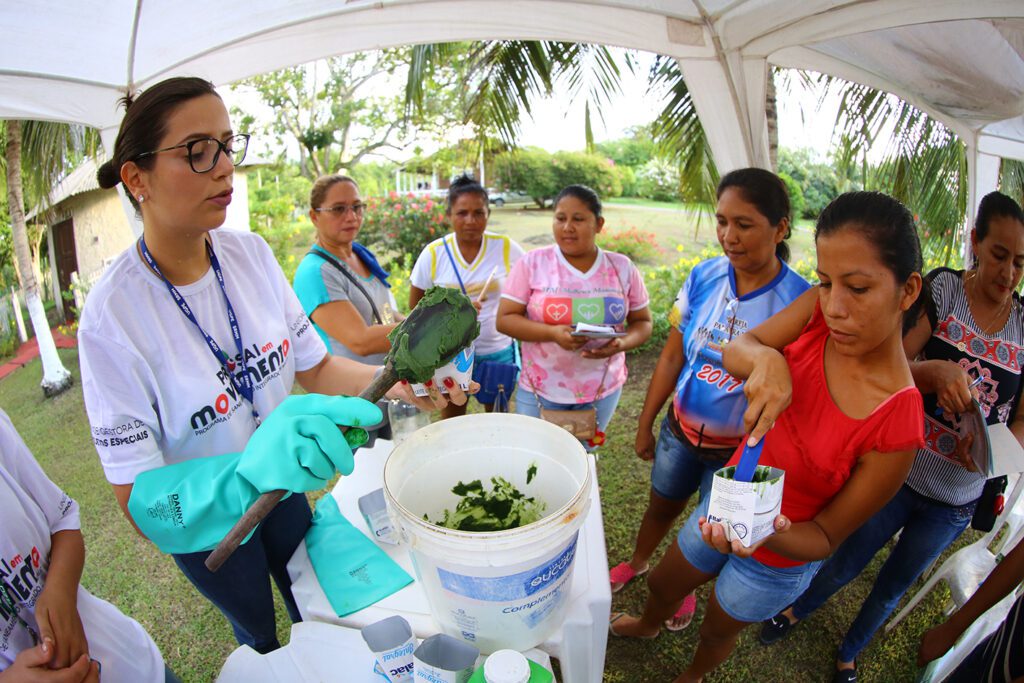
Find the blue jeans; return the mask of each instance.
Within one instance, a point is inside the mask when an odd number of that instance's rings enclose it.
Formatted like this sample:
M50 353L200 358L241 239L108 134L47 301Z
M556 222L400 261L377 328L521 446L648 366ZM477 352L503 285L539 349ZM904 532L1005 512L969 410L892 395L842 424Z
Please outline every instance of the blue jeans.
M597 430L604 432L614 413L620 398L622 389L621 387L603 398L593 403L571 404L555 403L537 395L520 386L517 388L515 413L539 418L541 404L545 409L566 410L582 410L592 407L596 408ZM593 450L592 446L587 448L588 451Z
M685 500L696 491L700 490L700 500L705 500L711 488L714 473L720 466L710 465L699 459L690 444L673 433L666 418L662 423L656 443L654 461L651 473L651 483L653 491L663 498L671 500Z
M927 498L903 486L891 501L849 537L825 563L807 590L793 605L794 616L803 620L861 572L873 557L899 529L903 527L903 533L879 572L871 591L846 635L837 655L839 661L852 662L893 610L907 590L920 575L960 534L972 519L975 502L957 507L949 506Z
M230 622L238 643L250 646L263 655L280 647L276 633L275 609L269 578L273 577L283 598L288 613L293 623L302 620L291 591L291 580L285 567L311 524L311 511L304 494L299 493L282 500L260 525L249 541L240 546L217 573L210 572L203 563L210 553L206 552L173 555L176 564L198 591L218 608Z

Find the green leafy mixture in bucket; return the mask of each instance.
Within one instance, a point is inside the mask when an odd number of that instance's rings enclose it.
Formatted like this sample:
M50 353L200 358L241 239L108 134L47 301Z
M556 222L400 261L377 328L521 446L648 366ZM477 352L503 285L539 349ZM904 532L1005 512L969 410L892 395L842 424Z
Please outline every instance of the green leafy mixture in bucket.
M442 518L431 523L450 529L477 532L488 532L510 530L538 521L546 507L545 503L525 495L515 486L499 475L490 478L492 489L487 492L479 479L466 483L460 481L451 489L454 494L461 497L454 510L445 509ZM528 470L527 479L529 483L536 474L536 465L532 464ZM429 521L428 515L424 514L424 520Z

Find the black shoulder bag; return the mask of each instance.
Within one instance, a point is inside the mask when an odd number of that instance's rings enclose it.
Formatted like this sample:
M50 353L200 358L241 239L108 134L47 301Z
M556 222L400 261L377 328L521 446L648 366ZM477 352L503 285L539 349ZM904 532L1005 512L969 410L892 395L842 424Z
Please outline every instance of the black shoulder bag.
M318 250L311 249L308 253L318 256L333 266L343 274L362 293L369 303L372 312L373 318L378 325L384 324L375 303L361 283L355 277L352 273L331 255Z

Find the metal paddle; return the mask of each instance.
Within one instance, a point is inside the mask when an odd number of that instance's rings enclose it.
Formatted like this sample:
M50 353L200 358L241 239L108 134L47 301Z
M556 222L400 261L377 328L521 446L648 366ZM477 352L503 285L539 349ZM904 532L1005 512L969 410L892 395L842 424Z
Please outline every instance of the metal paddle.
M479 326L475 310L470 299L457 290L434 286L427 290L415 309L388 336L393 346L386 357L383 371L358 396L373 403L384 397L387 392L400 378L411 382L424 382L432 377L434 371L448 362L479 335ZM263 494L254 502L206 559L205 566L215 573L288 492L284 490L275 490ZM349 427L339 426L343 434Z

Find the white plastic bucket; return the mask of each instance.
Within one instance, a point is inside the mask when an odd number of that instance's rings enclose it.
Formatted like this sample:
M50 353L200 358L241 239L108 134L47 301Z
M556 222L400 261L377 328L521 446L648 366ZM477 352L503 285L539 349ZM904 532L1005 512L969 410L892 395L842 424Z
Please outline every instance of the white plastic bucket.
M384 492L395 528L399 528L435 619L445 633L469 641L486 654L500 649L527 650L540 644L561 626L571 594L571 580L578 533L589 509L591 481L589 456L575 437L548 422L526 416L498 413L469 415L437 422L414 433L391 453L384 469ZM454 509L459 499L450 489L458 483L480 479L489 490L492 475L505 478L525 494L546 503L541 520L516 529L497 532L469 532L446 529L423 520L423 516L438 520L446 509ZM537 471L530 484L526 483L528 468L535 463Z

